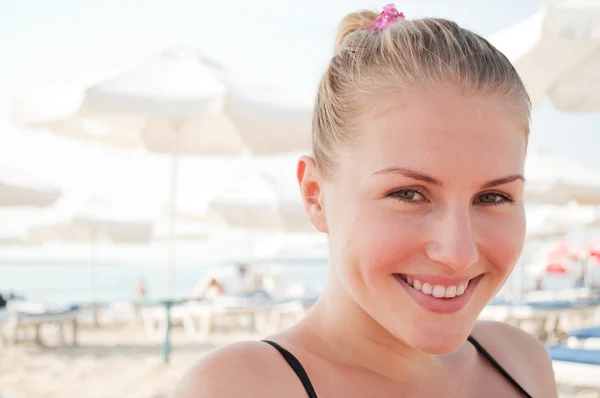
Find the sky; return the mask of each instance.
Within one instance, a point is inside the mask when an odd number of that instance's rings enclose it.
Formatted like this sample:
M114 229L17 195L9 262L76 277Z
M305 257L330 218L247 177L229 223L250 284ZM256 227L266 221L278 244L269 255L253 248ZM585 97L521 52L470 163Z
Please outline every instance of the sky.
M365 8L378 10L385 4L369 0L235 0L226 2L209 0L127 0L84 1L80 0L2 0L0 4L0 146L0 162L14 165L58 185L90 190L132 193L132 183L149 190L168 186L168 159L148 155L142 151L115 151L57 137L48 133L27 131L13 124L9 118L12 98L29 95L47 84L66 84L87 79L100 71L132 65L142 57L158 53L169 47L192 47L202 51L236 73L252 77L262 85L277 87L288 95L300 98L311 98L332 51L337 23L348 12ZM546 102L532 117L531 146L560 154L579 161L600 173L600 158L593 149L600 148L600 114L563 114ZM409 18L428 16L449 18L484 35L492 34L528 17L545 4L545 0L505 0L491 1L469 0L396 1L396 6ZM222 174L232 172L232 163L221 160L186 160L182 169L183 188L202 193L206 187L213 187Z

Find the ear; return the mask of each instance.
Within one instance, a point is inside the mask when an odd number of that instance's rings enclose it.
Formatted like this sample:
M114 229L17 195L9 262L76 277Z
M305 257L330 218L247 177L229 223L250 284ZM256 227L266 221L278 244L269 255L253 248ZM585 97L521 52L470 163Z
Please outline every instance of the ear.
M322 181L314 160L308 156L303 156L298 160L297 171L297 178L299 185L305 210L311 222L320 232L327 233L328 231L323 205L323 196Z

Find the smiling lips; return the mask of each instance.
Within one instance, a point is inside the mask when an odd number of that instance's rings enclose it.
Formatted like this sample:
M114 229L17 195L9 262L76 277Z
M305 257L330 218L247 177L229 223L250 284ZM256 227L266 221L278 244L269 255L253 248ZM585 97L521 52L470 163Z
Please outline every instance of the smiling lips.
M434 313L453 313L459 311L466 306L476 286L481 279L482 275L473 278L451 279L431 276L421 277L414 275L410 276L402 274L393 274L396 279L410 296L422 307Z

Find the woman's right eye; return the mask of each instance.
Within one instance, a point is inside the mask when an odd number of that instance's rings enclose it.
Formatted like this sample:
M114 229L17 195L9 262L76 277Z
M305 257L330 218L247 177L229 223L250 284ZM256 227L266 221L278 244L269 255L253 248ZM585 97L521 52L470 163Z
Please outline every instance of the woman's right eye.
M393 197L401 201L409 203L420 203L425 201L425 197L417 191L413 189L403 189L392 192L389 196Z

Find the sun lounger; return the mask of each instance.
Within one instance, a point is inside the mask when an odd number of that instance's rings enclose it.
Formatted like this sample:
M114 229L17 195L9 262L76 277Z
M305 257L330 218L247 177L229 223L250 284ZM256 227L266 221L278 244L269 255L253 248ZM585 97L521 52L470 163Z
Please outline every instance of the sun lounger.
M4 333L3 327L2 327L5 322L9 319L9 312L4 309L0 309L0 354L2 351L7 341L7 339Z
M79 313L79 306L72 306L62 309L31 312L15 311L9 311L5 318L4 322L8 331L9 339L13 344L19 342L19 334L22 329L33 328L35 335L35 342L43 346L42 333L42 328L47 325L54 325L58 327L62 343L66 343L67 339L64 327L69 324L72 330L71 333L70 343L76 346L77 338L77 317Z
M586 328L573 331L568 334L568 337L574 337L579 339L600 338L600 326L595 327L587 328Z
M557 384L580 386L585 387L600 388L600 350L593 350L573 348L562 346L548 348L548 351L551 356Z
M572 331L567 334L567 346L575 348L600 349L600 326L595 326L597 327L585 328Z
M213 328L224 323L247 327L263 333L272 332L279 329L284 318L289 318L293 321L297 321L305 315L308 308L317 300L313 297L297 298L271 298L265 295L241 296L227 295L229 296L220 296L204 301L190 301L176 308L182 313L184 328L189 335L200 340L205 339Z
M566 331L589 325L598 307L596 303L597 299L593 297L574 300L519 301L512 301L500 299L493 300L482 312L480 319L493 320L507 322L526 329L541 339L553 339L562 341Z

